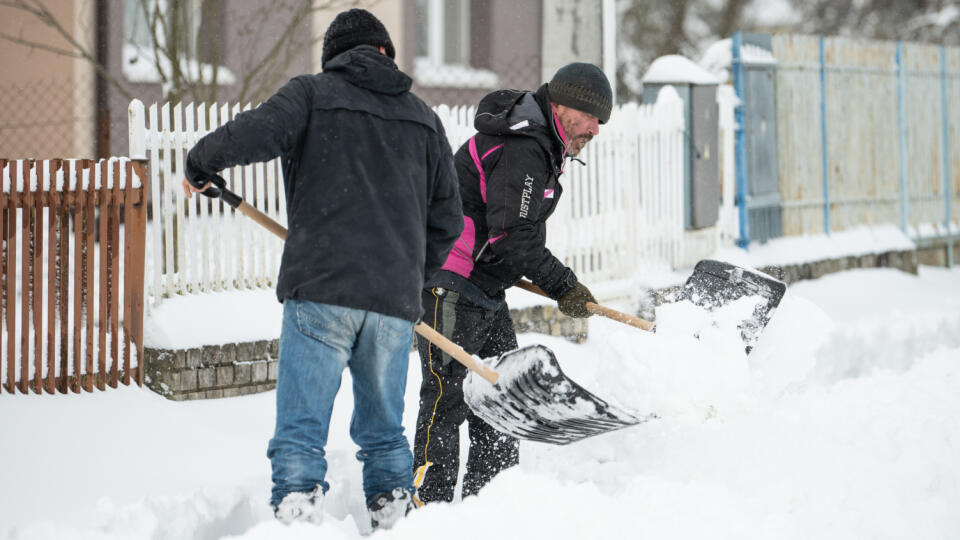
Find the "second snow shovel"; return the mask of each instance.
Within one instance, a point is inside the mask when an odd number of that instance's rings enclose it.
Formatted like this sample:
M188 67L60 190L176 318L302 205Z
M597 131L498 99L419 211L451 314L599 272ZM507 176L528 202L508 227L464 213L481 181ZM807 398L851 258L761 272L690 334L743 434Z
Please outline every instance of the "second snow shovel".
M492 363L494 369L480 361L421 321L413 328L416 332L472 371L464 385L464 399L475 414L501 432L520 439L556 444L567 444L581 439L637 424L656 417L653 415L639 415L602 400L566 377L551 350L538 344L504 353ZM280 224L242 200L238 195L227 189L225 180L218 175L202 194L212 197L219 197L230 206L262 225L283 240L288 231ZM487 381L479 384L473 380L474 375Z
M747 353L751 351L784 296L786 288L785 283L765 274L717 260L701 260L695 267L694 271L674 300L688 300L696 305L712 311L744 298L756 299L751 315L739 321L738 325Z
M695 267L694 271L679 291L672 298L673 302L687 300L710 311L717 309L745 297L754 297L758 300L750 316L737 324L748 354L758 340L763 329L769 321L784 295L786 286L783 282L764 274L716 260L701 260ZM645 330L655 331L655 324L647 320L594 303L586 302L587 311ZM549 297L542 289L528 281L521 279L515 286L545 297Z

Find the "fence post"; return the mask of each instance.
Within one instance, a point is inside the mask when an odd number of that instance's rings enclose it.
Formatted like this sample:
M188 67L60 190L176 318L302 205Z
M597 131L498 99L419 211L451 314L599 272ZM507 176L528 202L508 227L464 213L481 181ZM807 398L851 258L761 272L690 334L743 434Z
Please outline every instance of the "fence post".
M138 386L143 386L144 366L143 347L144 337L145 293L146 288L145 275L145 263L147 200L150 182L147 170L147 160L141 159L128 162L125 213L125 241L128 246L131 259L125 265L125 283L129 283L130 296L124 300L129 309L130 318L125 320L124 334L130 336L137 361L137 366L134 371L130 364L130 353L125 359L124 372L124 384L128 384L131 374ZM136 198L135 179L140 180L140 195Z
M825 38L821 36L819 40L820 84L821 133L822 165L822 188L824 204L823 210L824 228L825 234L830 235L831 231L830 210L829 171L828 123L827 119L826 96L826 75L825 52Z
M898 40L896 50L897 80L898 113L899 147L899 175L901 194L901 229L906 235L907 231L909 204L909 196L907 184L907 165L906 130L905 95L905 69L903 63L903 42Z
M732 60L734 87L739 103L735 109L736 133L736 181L737 189L736 202L739 211L740 237L736 240L739 247L746 248L749 243L749 217L747 205L748 200L747 185L748 179L747 175L745 129L745 110L746 103L744 93L744 77L741 53L742 35L739 31L734 33L732 40Z
M947 267L953 267L953 246L951 204L952 196L950 166L950 152L948 118L947 80L946 69L946 47L941 45L940 49L941 71L941 105L942 131L941 140L942 168L945 210L944 221L946 229L947 255Z
M130 159L146 159L145 122L145 111L143 102L138 99L135 99L130 102L128 109L128 125L129 155Z

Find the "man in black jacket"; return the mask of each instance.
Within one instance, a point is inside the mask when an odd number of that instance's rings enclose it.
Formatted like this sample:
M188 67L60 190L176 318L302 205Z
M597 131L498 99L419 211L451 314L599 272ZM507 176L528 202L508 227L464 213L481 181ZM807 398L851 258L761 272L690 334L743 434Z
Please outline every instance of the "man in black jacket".
M349 433L361 449L357 456L363 463L363 485L373 526L387 528L404 514L413 495L411 450L402 428L403 399L413 325L422 315L419 295L427 279L439 269L463 225L451 150L439 118L409 90L412 82L393 62L395 51L386 29L376 17L361 8L339 13L324 36L321 74L295 77L257 109L247 112L200 140L188 154L186 192L201 191L220 169L283 156L288 227L276 292L285 309L280 344L276 431L268 450L274 480L271 502L278 520L320 522L322 496L328 489L324 451L332 408L344 367L351 369L355 405Z
M570 269L546 249L546 220L553 212L563 189L559 182L566 156L575 156L599 131L599 126L608 120L612 107L612 90L603 72L593 64L575 63L562 67L549 82L534 92L503 90L488 95L480 102L474 123L478 133L461 146L455 156L463 210L464 230L448 255L441 271L431 278L423 292L424 322L468 351L483 358L494 357L518 346L504 291L525 276L558 302L560 311L572 317L589 317L585 302L596 300ZM449 501L453 499L459 465L459 425L468 420L470 447L462 491L464 497L475 493L500 471L518 463L518 441L500 433L471 413L464 402L462 384L466 369L420 337L418 342L423 375L414 450L415 482L418 488L414 502Z

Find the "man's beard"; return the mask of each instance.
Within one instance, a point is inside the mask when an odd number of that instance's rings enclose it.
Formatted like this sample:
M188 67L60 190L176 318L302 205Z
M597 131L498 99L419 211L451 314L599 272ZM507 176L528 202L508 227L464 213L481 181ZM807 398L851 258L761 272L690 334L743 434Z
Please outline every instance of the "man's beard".
M574 157L578 156L580 152L593 137L589 135L581 135L571 139L567 147L567 154Z

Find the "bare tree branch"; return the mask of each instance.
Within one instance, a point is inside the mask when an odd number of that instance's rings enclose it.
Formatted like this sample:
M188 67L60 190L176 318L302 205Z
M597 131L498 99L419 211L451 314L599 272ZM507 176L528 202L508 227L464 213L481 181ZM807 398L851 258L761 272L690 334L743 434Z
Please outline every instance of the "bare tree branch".
M199 14L187 14L194 4L185 0L167 0L163 10L158 0L139 0L136 4L139 20L145 24L150 45L137 43L134 36L124 35L124 45L134 46L144 60L149 58L167 101L178 101L190 96L215 102L221 85L222 67L220 45L216 38L209 38L199 33L215 29L203 25L214 24L223 3L213 0L202 0ZM254 32L265 26L262 21L281 13L282 27L267 50L257 55L261 49L250 48L254 54L238 82L238 100L263 99L274 91L297 57L310 49L318 40L308 30L311 15L321 10L337 10L357 6L369 7L380 0L277 0L259 11L263 16L252 20L250 26ZM48 8L49 0L0 0L0 6L18 10L51 28L69 44L68 48L41 43L22 36L0 33L0 40L64 56L86 60L116 91L127 99L134 99L125 85L111 74L106 65L80 43L75 34L67 29ZM210 46L205 51L193 50L193 44L203 42ZM191 19L199 15L202 22L198 24Z

